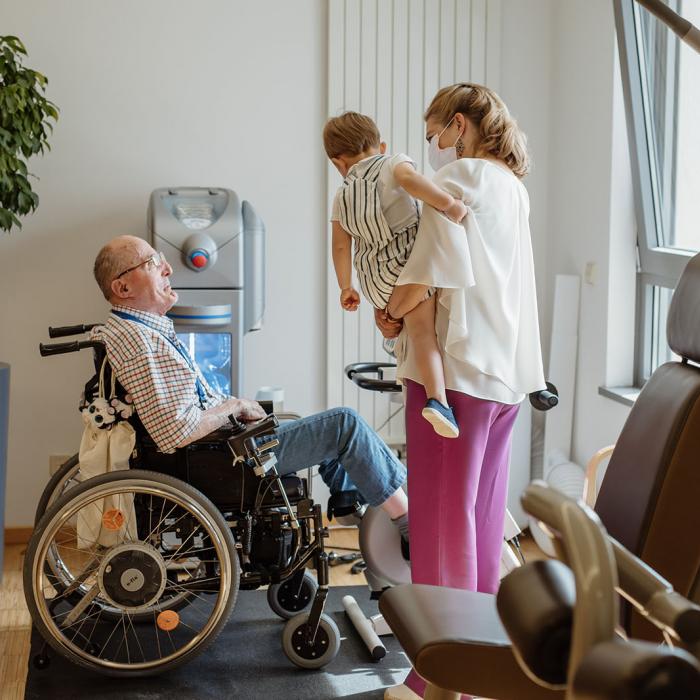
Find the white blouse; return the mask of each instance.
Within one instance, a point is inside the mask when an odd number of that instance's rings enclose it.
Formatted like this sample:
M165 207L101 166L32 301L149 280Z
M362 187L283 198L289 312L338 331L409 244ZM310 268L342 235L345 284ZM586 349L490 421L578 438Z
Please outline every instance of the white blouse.
M527 393L545 388L541 353L533 259L529 226L529 197L521 181L502 167L486 159L463 158L440 169L434 177L435 183L466 203L469 212L461 224L455 224L431 207L425 205L413 251L396 284L419 283L439 288L436 309L436 333L442 353L447 388L480 398L510 404L519 403ZM397 344L397 376L422 383L409 338L404 328Z

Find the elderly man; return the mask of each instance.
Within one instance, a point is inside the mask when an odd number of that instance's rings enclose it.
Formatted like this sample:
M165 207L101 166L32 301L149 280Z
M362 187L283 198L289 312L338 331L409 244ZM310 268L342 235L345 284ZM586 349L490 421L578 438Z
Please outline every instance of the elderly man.
M95 262L94 274L99 287L112 308L106 323L93 331L93 337L104 342L110 363L119 381L132 398L141 421L161 452L172 452L228 424L230 414L250 423L266 415L258 402L217 394L210 386L176 335L172 321L165 315L179 297L170 284L172 269L162 253L156 252L145 240L131 236L120 236L101 248ZM322 477L332 494L357 489L365 503L383 508L398 527L405 541L408 535L407 500L401 487L406 477L405 468L358 414L348 408L336 408L281 426L277 432L279 443L276 453L279 473L286 474L317 464Z

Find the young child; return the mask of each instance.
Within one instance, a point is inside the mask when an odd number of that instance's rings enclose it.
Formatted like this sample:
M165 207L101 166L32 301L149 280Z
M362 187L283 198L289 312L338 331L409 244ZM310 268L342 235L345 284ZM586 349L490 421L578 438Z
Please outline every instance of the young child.
M340 303L345 310L356 311L360 302L359 294L352 286L352 240L355 244L354 263L361 289L367 300L377 309L385 310L399 275L409 257L417 233L420 216L419 200L442 212L453 221L460 222L467 213L466 206L417 172L413 161L405 154L385 155L386 144L380 140L379 131L371 118L354 112L346 112L340 116L329 119L324 128L323 139L326 153L345 180L334 198L332 214L332 253L334 267L341 292ZM422 413L440 436L458 438L459 430L452 410L447 404L443 365L435 334L435 311L436 297L433 288L425 299L404 316L405 327L415 349L416 359L428 399Z

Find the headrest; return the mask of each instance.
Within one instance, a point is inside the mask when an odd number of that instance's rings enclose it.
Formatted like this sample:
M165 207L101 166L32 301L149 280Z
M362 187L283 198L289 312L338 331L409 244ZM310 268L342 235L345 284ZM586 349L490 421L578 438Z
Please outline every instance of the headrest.
M700 362L700 253L688 262L682 274L674 293L668 314L667 327L667 338L669 346L677 355L695 362Z
M496 599L498 613L502 623L519 654L519 658L536 677L548 684L563 687L567 679L576 591L573 572L561 562L556 560L538 560L513 569L502 581Z

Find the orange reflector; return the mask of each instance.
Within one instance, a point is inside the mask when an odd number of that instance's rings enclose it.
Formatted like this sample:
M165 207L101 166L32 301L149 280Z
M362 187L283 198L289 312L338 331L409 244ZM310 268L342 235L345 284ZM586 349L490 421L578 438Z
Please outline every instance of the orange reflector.
M157 617L157 624L160 629L164 631L170 631L174 629L178 626L180 620L179 615L176 611L170 610L163 610Z
M102 519L103 526L108 530L114 531L118 530L124 525L125 517L121 510L114 508L106 510L103 514Z

